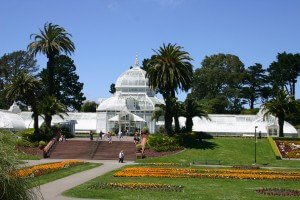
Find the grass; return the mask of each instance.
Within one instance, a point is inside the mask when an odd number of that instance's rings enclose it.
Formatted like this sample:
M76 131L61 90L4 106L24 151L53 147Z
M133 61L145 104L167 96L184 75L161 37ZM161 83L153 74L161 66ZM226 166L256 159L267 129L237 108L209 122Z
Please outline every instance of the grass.
M132 178L124 177L113 177L113 173L117 171L113 171L96 178L81 185L64 192L64 195L72 197L83 198L112 199L134 199L153 200L170 199L174 200L179 199L231 199L235 200L246 199L256 200L261 199L276 199L281 200L283 197L264 196L256 193L254 190L262 188L275 188L300 189L300 181L265 180L249 180L227 179L207 179L185 178L158 178L142 177L144 178L136 177ZM160 183L174 185L182 185L184 188L184 192L171 192L149 191L114 190L110 189L89 189L88 187L98 182L131 182L154 183ZM299 197L284 197L286 199L299 199Z
M206 159L219 161L220 159L222 165L250 165L254 163L254 139L249 138L221 137L216 137L212 139L207 139L202 142L195 148L187 149L177 154L162 157L150 158L140 160L136 161L140 163L155 162L168 162L191 163L201 161ZM257 163L262 166L292 167L300 167L300 161L290 160L277 160L268 141L269 140L265 139L258 139L257 146Z
M43 175L36 177L30 179L29 182L30 187L34 187L40 185L56 180L73 174L80 172L97 167L101 165L102 164L96 163L86 163L82 165L75 166L71 168L62 169L58 171L53 172Z

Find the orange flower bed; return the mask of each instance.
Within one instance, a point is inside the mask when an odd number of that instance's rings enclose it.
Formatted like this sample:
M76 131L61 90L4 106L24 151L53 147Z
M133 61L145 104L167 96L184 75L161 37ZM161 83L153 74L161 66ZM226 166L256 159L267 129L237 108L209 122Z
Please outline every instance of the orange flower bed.
M78 160L68 160L61 162L51 163L39 165L34 166L18 170L17 175L19 177L36 177L50 172L57 171L64 168L70 168L79 165L84 164L84 161Z
M300 172L283 172L271 170L242 170L222 169L214 170L206 169L206 170L186 168L127 168L114 174L114 176L119 177L156 177L179 178L225 178L248 179L270 179L293 180L300 180Z

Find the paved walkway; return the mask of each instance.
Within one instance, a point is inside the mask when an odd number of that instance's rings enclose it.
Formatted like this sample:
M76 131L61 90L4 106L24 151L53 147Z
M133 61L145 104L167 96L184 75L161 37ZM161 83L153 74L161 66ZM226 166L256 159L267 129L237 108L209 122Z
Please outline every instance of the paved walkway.
M89 162L96 162L104 164L100 166L95 168L74 174L48 183L42 185L34 189L36 190L40 190L41 195L43 196L45 200L64 200L79 199L77 198L71 198L63 196L62 195L63 192L81 184L106 173L111 171L122 167L129 164L133 164L133 162L129 161L128 161L124 163L119 163L116 161L110 161L112 160L107 161L103 160L99 161L90 161L89 159ZM28 165L31 165L45 163L61 161L62 160L45 159L41 159L43 160L33 161L29 161Z

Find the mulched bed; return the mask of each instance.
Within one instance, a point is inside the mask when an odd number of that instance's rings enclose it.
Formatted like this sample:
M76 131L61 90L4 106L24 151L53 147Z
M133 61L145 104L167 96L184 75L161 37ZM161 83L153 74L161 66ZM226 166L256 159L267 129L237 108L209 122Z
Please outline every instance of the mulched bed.
M27 154L35 155L39 156L39 151L41 150L37 147L26 147L18 146L17 149L18 151L23 152Z
M265 195L276 196L300 196L300 191L298 190L283 189L277 188L265 188L267 189L262 189L256 190L257 193Z
M171 151L157 152L151 149L146 149L144 152L144 154L146 158L149 157L156 157L169 155L177 153L183 150L184 149L180 149Z

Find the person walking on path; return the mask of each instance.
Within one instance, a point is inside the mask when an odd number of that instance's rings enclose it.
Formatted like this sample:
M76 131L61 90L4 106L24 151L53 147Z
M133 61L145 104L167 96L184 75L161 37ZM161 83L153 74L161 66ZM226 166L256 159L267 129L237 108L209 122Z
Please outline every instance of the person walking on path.
M122 136L122 131L119 131L118 134L118 139L121 140Z
M123 163L125 155L124 156L124 152L122 149L121 152L119 154L119 163Z

